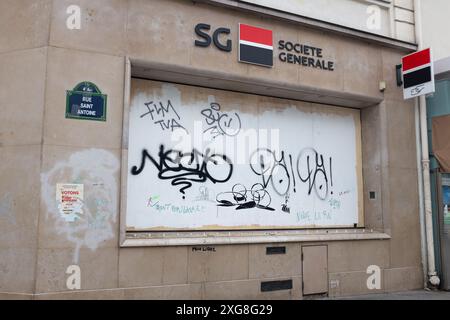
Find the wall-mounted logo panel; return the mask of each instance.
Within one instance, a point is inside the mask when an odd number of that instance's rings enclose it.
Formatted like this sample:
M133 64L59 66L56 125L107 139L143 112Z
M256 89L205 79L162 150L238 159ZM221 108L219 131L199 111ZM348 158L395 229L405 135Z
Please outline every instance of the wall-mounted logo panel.
M252 26L245 24L239 24L239 62L254 64L269 67L273 67L273 35L272 30L265 29Z
M428 94L435 92L434 70L432 57L430 48L416 52L402 58L402 65L404 88L404 100Z

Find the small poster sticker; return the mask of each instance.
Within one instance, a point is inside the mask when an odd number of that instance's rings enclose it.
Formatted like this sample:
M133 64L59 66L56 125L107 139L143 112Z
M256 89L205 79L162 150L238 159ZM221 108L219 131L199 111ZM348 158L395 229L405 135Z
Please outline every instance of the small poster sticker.
M107 95L101 93L100 89L93 83L85 81L80 83L72 90L68 90L66 96L66 118L77 119L83 119L101 121L106 121Z
M59 212L64 219L69 222L72 222L80 218L83 214L84 184L71 184L66 183L62 184L56 184L56 199L58 206Z

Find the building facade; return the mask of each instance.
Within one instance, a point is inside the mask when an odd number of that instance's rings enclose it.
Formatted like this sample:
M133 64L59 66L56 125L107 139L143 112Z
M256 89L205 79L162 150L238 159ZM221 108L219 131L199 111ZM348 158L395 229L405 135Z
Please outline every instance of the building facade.
M449 168L447 160L450 147L443 145L438 141L448 141L449 133L444 129L449 126L450 104L449 96L450 92L450 47L447 41L439 41L440 30L448 29L449 23L445 17L450 10L450 4L446 1L436 1L422 0L420 13L423 48L431 47L433 51L436 90L434 94L428 96L426 100L427 108L427 129L430 148L431 191L432 197L435 246L437 271L441 277L441 289L449 290L449 265L448 254L449 250L448 245L448 208L450 204Z
M334 1L338 15L311 0L300 7L286 0L286 7L273 7L264 1L110 0L93 1L9 0L0 3L1 116L0 139L0 289L1 298L70 299L80 298L155 299L298 299L316 295L341 296L422 288L425 282L422 264L414 101L404 100L402 90L397 84L396 67L403 56L416 50L412 1Z

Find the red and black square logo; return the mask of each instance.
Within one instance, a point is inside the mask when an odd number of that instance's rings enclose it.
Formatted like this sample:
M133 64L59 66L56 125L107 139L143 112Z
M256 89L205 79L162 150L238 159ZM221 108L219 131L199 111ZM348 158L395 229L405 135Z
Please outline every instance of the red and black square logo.
M273 34L272 30L265 29L245 24L239 24L239 62L248 63L262 66L271 67L273 66Z

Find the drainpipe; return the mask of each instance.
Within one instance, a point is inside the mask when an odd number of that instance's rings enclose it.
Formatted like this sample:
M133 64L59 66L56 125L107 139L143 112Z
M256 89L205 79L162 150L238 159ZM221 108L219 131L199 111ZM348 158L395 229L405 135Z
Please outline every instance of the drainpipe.
M435 262L433 231L432 210L430 180L430 168L427 121L427 115L426 100L425 96L420 96L418 99L420 123L421 149L422 157L421 164L422 170L423 192L423 199L425 219L425 227L427 250L428 283L430 287L435 288L439 285L440 280L436 273ZM419 50L423 49L422 27L421 20L421 0L414 0L414 9L415 25L416 41L419 47Z
M427 244L426 240L425 217L424 202L423 179L421 165L422 161L421 148L420 125L420 113L419 108L418 99L416 99L415 104L415 122L416 144L416 155L417 169L418 181L419 203L420 232L421 240L421 258L422 264L423 282L424 288L428 288L428 275L427 270L428 265L427 260L427 250L426 248Z

